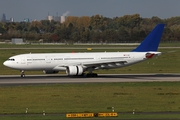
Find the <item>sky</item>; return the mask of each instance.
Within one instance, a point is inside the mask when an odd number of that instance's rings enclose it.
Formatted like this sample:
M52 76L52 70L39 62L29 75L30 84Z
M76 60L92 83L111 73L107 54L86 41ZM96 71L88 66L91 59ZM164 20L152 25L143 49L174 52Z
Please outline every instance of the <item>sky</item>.
M62 16L64 13L68 16L92 16L98 14L102 15L105 17L113 18L114 17L120 17L126 15L139 14L143 18L150 18L154 16L156 16L162 19L171 18L171 17L180 16L180 0L0 0L0 21L4 12L6 16L6 19L14 18L14 21L19 22L24 20L24 18L28 18L31 20L45 20L48 15L55 16Z

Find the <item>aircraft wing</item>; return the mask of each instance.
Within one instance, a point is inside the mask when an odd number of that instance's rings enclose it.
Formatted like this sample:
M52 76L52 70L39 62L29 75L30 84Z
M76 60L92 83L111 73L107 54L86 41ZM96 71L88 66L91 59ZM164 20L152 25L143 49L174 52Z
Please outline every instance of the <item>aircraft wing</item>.
M115 64L123 64L127 63L127 61L113 60L106 60L102 61L95 61L82 63L83 66L90 67L98 67L102 65Z
M113 65L118 64L123 64L127 63L127 61L117 60L102 60L104 61L100 60L102 61L94 61L80 62L76 62L68 64L61 65L57 65L60 67L75 66L79 65L84 67L87 68L92 67L93 68L100 67L102 65L115 64Z

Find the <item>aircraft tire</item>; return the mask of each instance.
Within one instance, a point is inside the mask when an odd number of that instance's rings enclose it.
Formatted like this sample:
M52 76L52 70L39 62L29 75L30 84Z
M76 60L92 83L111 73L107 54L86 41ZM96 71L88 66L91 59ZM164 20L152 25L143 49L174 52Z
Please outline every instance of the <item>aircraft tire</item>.
M95 73L90 73L85 75L87 76L85 77L95 77L99 76Z
M25 74L21 74L21 77L24 78L25 76Z

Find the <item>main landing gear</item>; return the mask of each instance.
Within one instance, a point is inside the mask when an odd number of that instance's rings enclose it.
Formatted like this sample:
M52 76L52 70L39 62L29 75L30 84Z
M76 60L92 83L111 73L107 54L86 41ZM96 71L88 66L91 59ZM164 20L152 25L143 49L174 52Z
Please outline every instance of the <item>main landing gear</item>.
M95 73L88 73L87 72L86 77L97 77L99 75Z
M21 76L22 78L25 77L24 70L21 70Z
M91 72L93 71L93 68L89 68L88 71L88 73L84 75L87 77L97 77L99 75L96 73Z
M87 77L97 77L99 75L95 73L84 73L80 76Z

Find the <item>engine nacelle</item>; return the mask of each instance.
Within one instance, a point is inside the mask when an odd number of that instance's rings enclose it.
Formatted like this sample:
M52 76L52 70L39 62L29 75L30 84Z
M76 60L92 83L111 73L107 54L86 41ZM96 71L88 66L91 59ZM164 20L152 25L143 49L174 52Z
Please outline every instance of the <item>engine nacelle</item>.
M44 70L42 71L46 74L55 74L59 72L60 71L48 70Z
M69 75L83 75L81 74L85 71L83 71L83 67L81 66L68 66L66 70L66 73Z

